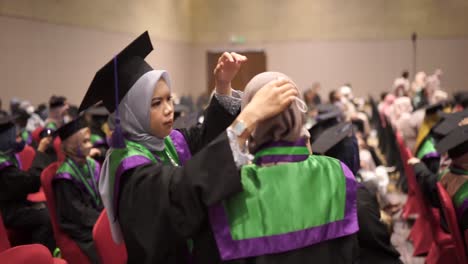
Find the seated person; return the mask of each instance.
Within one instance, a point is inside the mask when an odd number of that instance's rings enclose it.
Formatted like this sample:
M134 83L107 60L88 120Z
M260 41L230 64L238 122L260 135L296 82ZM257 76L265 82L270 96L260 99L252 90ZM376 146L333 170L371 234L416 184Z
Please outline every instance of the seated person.
M66 157L64 162L59 167L53 180L53 188L55 196L57 215L60 228L73 239L88 257L92 263L99 263L96 250L94 246L92 232L95 223L103 209L103 205L99 194L98 185L100 170L99 164L94 160L88 157L92 147L90 139L90 129L87 127L83 118L79 118L59 128L56 133L62 141L62 147Z
M251 133L246 147L253 156L253 164L245 165L241 168L241 180L243 191L209 208L209 214L211 227L194 237L194 258L197 263L346 263L358 263L359 247L357 237L358 225L356 195L357 184L353 174L345 164L333 158L322 156L311 155L311 150L308 146L308 132L303 129L305 110L297 104L301 101L297 98L290 106L280 113L259 123L253 130L241 128L246 126L234 124L232 128L235 134ZM256 93L270 81L281 78L291 81L285 74L274 72L265 72L254 77L247 85L243 99L243 108L247 107ZM251 156L246 152L244 159Z
M445 188L452 199L456 211L459 218L459 226L463 233L468 227L468 119L466 119L465 124L460 126L454 130L437 144L436 146L441 153L447 152L452 161L448 169L442 173L439 180Z
M16 128L11 118L7 116L0 118L0 209L6 228L28 231L31 235L31 239L30 243L39 243L45 245L52 253L55 248L55 243L54 239L48 211L43 203L34 203L27 200L27 194L38 192L41 185L40 176L42 171L47 164L44 152L51 141L51 137L46 137L41 140L31 167L27 172L20 169L15 154L20 152L24 146L24 142L18 142Z

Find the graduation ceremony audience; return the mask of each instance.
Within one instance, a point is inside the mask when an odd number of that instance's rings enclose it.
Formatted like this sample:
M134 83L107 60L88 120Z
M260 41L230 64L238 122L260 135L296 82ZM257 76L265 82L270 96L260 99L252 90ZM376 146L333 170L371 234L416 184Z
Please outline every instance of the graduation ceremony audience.
M379 98L364 94L359 83L342 79L332 87L327 87L329 76L314 75L303 88L295 72L247 68L256 56L227 45L217 56L207 78L213 82L197 96L176 93L177 80L181 77L173 67L150 63L150 56L163 56L153 50L154 37L145 31L118 48L116 55L88 63L94 74L84 95L76 98L65 89L51 92L40 104L33 98L6 96L0 99L0 263L141 264L253 264L352 263L359 264L468 263L468 92L466 88L451 90L444 86L452 68L415 72L399 69L386 87L376 87L372 94L380 94ZM192 71L192 56L185 62Z

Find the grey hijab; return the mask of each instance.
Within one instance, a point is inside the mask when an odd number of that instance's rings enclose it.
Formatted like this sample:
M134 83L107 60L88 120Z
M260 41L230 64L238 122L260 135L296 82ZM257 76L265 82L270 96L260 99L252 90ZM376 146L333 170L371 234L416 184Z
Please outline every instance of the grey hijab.
M138 143L144 146L151 151L162 151L164 148L164 139L158 138L151 134L150 123L150 115L151 101L156 84L161 78L165 80L168 86L170 87L170 82L168 73L166 71L158 70L154 70L149 72L148 72L138 79L138 80L127 93L118 106L122 129L126 138L130 140Z
M169 77L167 71L156 70L148 72L138 79L122 100L118 107L122 130L127 139L138 143L146 147L151 151L160 151L164 149L164 139L158 138L151 134L150 123L150 115L151 101L157 81L163 78L170 88ZM112 151L112 149L107 154L104 162L102 166L99 183L99 191L109 219L112 236L115 242L119 244L123 241L120 225L116 217L112 194L111 190L114 188L114 175L110 175L110 162L109 157Z

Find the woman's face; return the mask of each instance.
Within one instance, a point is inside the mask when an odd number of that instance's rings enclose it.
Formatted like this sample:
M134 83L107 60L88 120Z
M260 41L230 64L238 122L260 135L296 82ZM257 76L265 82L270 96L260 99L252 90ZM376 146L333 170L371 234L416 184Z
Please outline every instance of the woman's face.
M172 130L174 119L174 109L173 102L170 90L164 79L160 79L156 84L151 101L150 116L150 123L152 135L153 135L159 138L163 138L169 135Z
M89 128L83 128L80 132L82 136L81 136L79 144L80 144L80 148L84 157L88 156L90 152L90 151L93 146L90 139L91 133Z
M66 139L66 140L62 142L65 153L66 153L75 157L83 158L89 155L91 148L93 147L90 138L91 134L89 128L82 128L70 137Z

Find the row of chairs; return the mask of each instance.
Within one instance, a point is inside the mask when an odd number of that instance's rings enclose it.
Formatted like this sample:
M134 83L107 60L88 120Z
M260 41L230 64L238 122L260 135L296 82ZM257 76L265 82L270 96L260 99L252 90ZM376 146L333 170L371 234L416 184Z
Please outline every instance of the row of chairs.
M54 195L52 187L52 180L59 166L59 162L55 162L50 165L42 172L41 179L41 183L45 194L53 229L55 239L58 246L61 250L62 257L70 264L86 264L90 263L87 257L73 240L60 229L56 216L56 211ZM123 264L127 262L127 252L124 243L117 245L113 240L111 235L110 224L105 210L103 210L93 229L93 236L96 248L102 264Z
M398 131L395 131L389 120L379 114L376 103L373 99L369 97L372 111L372 123L378 132L379 138L379 144L382 150L387 156L391 156L391 164L395 164L400 172L400 178L406 181L408 189L408 198L406 203L403 208L402 218L407 219L413 215L417 217L409 235L408 239L413 242L414 248L413 256L426 255L427 253L426 263L457 263L464 264L468 263L467 252L466 246L468 246L468 231L466 231L463 239L460 231L455 210L451 199L444 187L439 183L437 183L437 189L442 208L442 213L444 218L448 224L448 228L450 233L446 233L441 227L441 215L438 209L432 208L423 193L417 182L413 167L408 164L408 160L413 157L411 150L406 146L402 137Z
M6 230L2 222L0 222L0 229L4 232L0 232L0 263L56 263L85 264L90 263L87 257L72 239L60 229L56 215L54 194L52 187L52 180L60 164L58 161L48 166L41 174L41 188L39 192L28 195L28 200L35 202L46 202L48 207L49 212L55 238L64 260L60 260L54 259L54 262L14 262L2 261L2 251L10 249L10 241L18 245L22 243L24 234L15 230ZM124 242L118 246L112 239L109 221L105 210L103 210L94 227L93 232L93 236L98 253L102 264L124 264L127 260L127 254ZM8 251L8 260L12 255L15 260L19 261L18 256L29 258L29 255L36 256L38 252L49 251L41 245L16 246L14 250ZM22 170L29 170L35 157L35 151L31 146L26 146L24 150L17 156ZM20 254L16 253L10 253L10 251L15 252L21 252ZM26 250L32 253L24 254Z
M403 210L402 217L406 219L412 215L416 215L417 217L409 235L409 240L414 244L414 256L427 255L426 263L430 264L455 263L465 264L468 263L466 247L461 235L455 210L451 199L444 187L439 183L437 183L437 189L442 208L442 214L440 213L439 209L433 208L430 205L417 182L413 167L408 164L408 160L413 157L411 150L406 146L402 137L398 131L393 133L393 129L390 124L388 129L391 129L398 147L398 151L406 178L408 187L408 198ZM448 223L449 233L446 233L441 226L441 220L442 215Z

